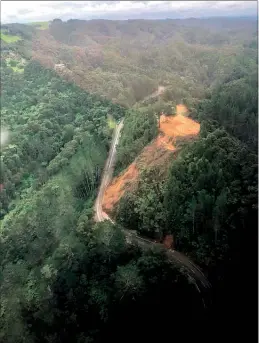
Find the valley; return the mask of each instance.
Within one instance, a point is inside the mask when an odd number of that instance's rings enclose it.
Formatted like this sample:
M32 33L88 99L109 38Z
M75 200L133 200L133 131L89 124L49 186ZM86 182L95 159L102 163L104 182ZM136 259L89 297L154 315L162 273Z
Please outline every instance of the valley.
M1 147L0 182L0 341L7 343L72 343L137 341L166 341L169 330L172 338L182 341L213 338L234 340L236 327L245 328L239 309L253 303L252 292L244 290L248 280L242 277L241 242L249 235L252 252L257 229L258 193L258 96L257 21L251 17L226 17L211 18L110 20L52 19L48 21L37 19L30 23L5 23L1 25Z
M108 220L114 224L113 220L103 210L107 211L108 208L110 214L111 208L107 207L106 202L109 197L107 193L118 198L118 192L120 196L122 196L121 192L122 184L119 189L117 184L122 182L115 180L111 186L109 184L112 177L114 167L114 163L116 159L116 147L119 141L120 134L123 127L123 121L121 121L119 125L115 128L110 150L103 173L101 182L95 205L95 221L100 222ZM195 278L194 282L199 292L202 292L198 285L199 282L205 290L210 287L210 283L200 269L191 262L187 257L180 253L170 249L167 253L168 258L175 263L187 269L187 275L191 278ZM153 245L157 245L162 248L166 247L158 243L133 234L131 230L127 230L123 229L128 244L137 244L146 249ZM182 117L179 113L175 122L171 123L172 129L176 129L178 121L186 122L189 124L187 118ZM168 120L163 117L160 122L164 123ZM197 134L199 130L195 129L191 124L193 131ZM127 182L137 181L131 178ZM125 173L129 175L128 169ZM113 207L115 205L113 200L112 205ZM183 134L183 129L179 131ZM121 177L125 180L125 175ZM124 186L123 192L125 192L125 184ZM172 136L175 138L178 136L174 135ZM156 138L161 141L160 137ZM163 125L163 127L167 127L167 125ZM161 132L165 132L162 128ZM168 150L172 150L170 146ZM195 124L199 126L197 123L192 123ZM118 191L115 191L116 187Z

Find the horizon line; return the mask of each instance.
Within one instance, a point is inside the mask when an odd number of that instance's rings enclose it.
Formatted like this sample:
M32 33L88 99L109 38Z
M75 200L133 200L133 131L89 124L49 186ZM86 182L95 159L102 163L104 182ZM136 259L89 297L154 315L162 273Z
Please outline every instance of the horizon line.
M156 18L152 19L146 18L135 18L119 19L99 18L83 19L73 18L62 20L63 19L57 17L49 20L39 20L23 22L16 21L16 22L1 23L0 26L7 25L18 24L22 24L24 25L32 23L49 22L54 21L52 20L58 19L62 21L63 22L67 22L71 20L86 21L95 21L99 20L114 21L138 21L143 20L148 21L152 21L173 20L182 20L197 19L201 20L205 19L218 18L253 18L258 19L258 15L256 14L250 14L246 15L217 15L213 16L195 17L191 17L181 18L177 17L173 18Z

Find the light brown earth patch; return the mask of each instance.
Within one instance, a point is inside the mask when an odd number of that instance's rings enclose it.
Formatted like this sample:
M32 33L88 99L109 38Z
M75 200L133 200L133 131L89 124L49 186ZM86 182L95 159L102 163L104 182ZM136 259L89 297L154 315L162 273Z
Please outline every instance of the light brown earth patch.
M177 115L181 115L185 116L188 115L189 111L187 107L183 104L178 104L176 107L176 113Z
M109 214L112 210L114 206L124 194L126 190L126 189L130 190L132 185L133 187L132 181L136 180L138 177L139 173L135 163L132 163L126 170L123 174L113 180L112 182L106 190L103 199L103 210Z
M115 178L113 180L106 190L103 199L103 211L111 215L115 206L124 194L128 191L133 191L137 184L144 169L148 169L155 166L159 166L159 174L161 177L165 177L171 160L173 155L177 156L179 150L176 146L176 140L180 138L188 138L196 136L199 132L200 128L200 124L183 115L178 113L177 115L167 116L162 115L160 119L160 132L157 138L153 140L150 144L146 146L135 160L122 174ZM186 113L186 108L182 104L177 109L178 112Z
M162 115L160 118L160 131L164 133L165 135L174 139L191 135L197 135L199 132L200 128L200 124L185 116L181 114L177 114L173 116L168 116Z

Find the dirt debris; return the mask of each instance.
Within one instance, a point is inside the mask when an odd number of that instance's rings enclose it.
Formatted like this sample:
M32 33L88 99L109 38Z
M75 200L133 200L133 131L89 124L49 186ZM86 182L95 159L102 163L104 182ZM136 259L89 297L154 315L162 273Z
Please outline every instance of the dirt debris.
M176 107L176 114L179 115L187 116L189 113L189 111L187 107L183 104L178 104Z
M168 116L162 115L160 118L160 131L164 133L164 135L165 135L174 139L178 137L182 137L192 135L196 135L199 133L200 129L200 124L185 116L181 114L177 114L173 116Z
M103 199L103 210L109 214L112 210L114 206L124 194L126 190L126 189L130 189L132 185L131 182L137 179L139 173L135 163L132 163L126 170L123 174L115 178L106 190Z
M103 210L110 215L119 201L126 191L132 191L137 184L143 169L147 169L153 166L159 165L161 170L161 175L167 172L171 159L172 154L178 155L178 150L175 145L177 138L186 138L197 135L200 130L200 124L185 116L189 110L183 105L178 105L177 110L177 114L169 116L162 115L160 119L160 132L157 138L153 140L150 144L146 146L132 164L119 176L113 179L112 183L106 189L103 200ZM171 237L166 244L172 244Z

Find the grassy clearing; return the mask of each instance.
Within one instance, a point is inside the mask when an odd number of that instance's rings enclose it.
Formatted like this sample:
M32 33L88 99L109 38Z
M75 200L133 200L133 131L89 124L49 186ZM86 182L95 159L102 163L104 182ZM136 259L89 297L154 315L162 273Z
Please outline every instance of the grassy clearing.
M109 115L107 119L109 129L110 128L111 129L115 129L116 125L116 122L113 117Z
M32 23L28 23L31 25L36 26L37 29L44 30L48 29L49 25L49 22L34 22Z
M10 58L6 58L6 62L7 66L11 68L14 72L21 73L24 71L24 65L20 63L20 61L13 59Z
M19 73L23 73L24 72L24 68L15 67L11 67L13 71Z
M7 31L1 31L0 34L1 40L2 40L7 43L14 43L22 39L21 37L14 35L9 34Z

